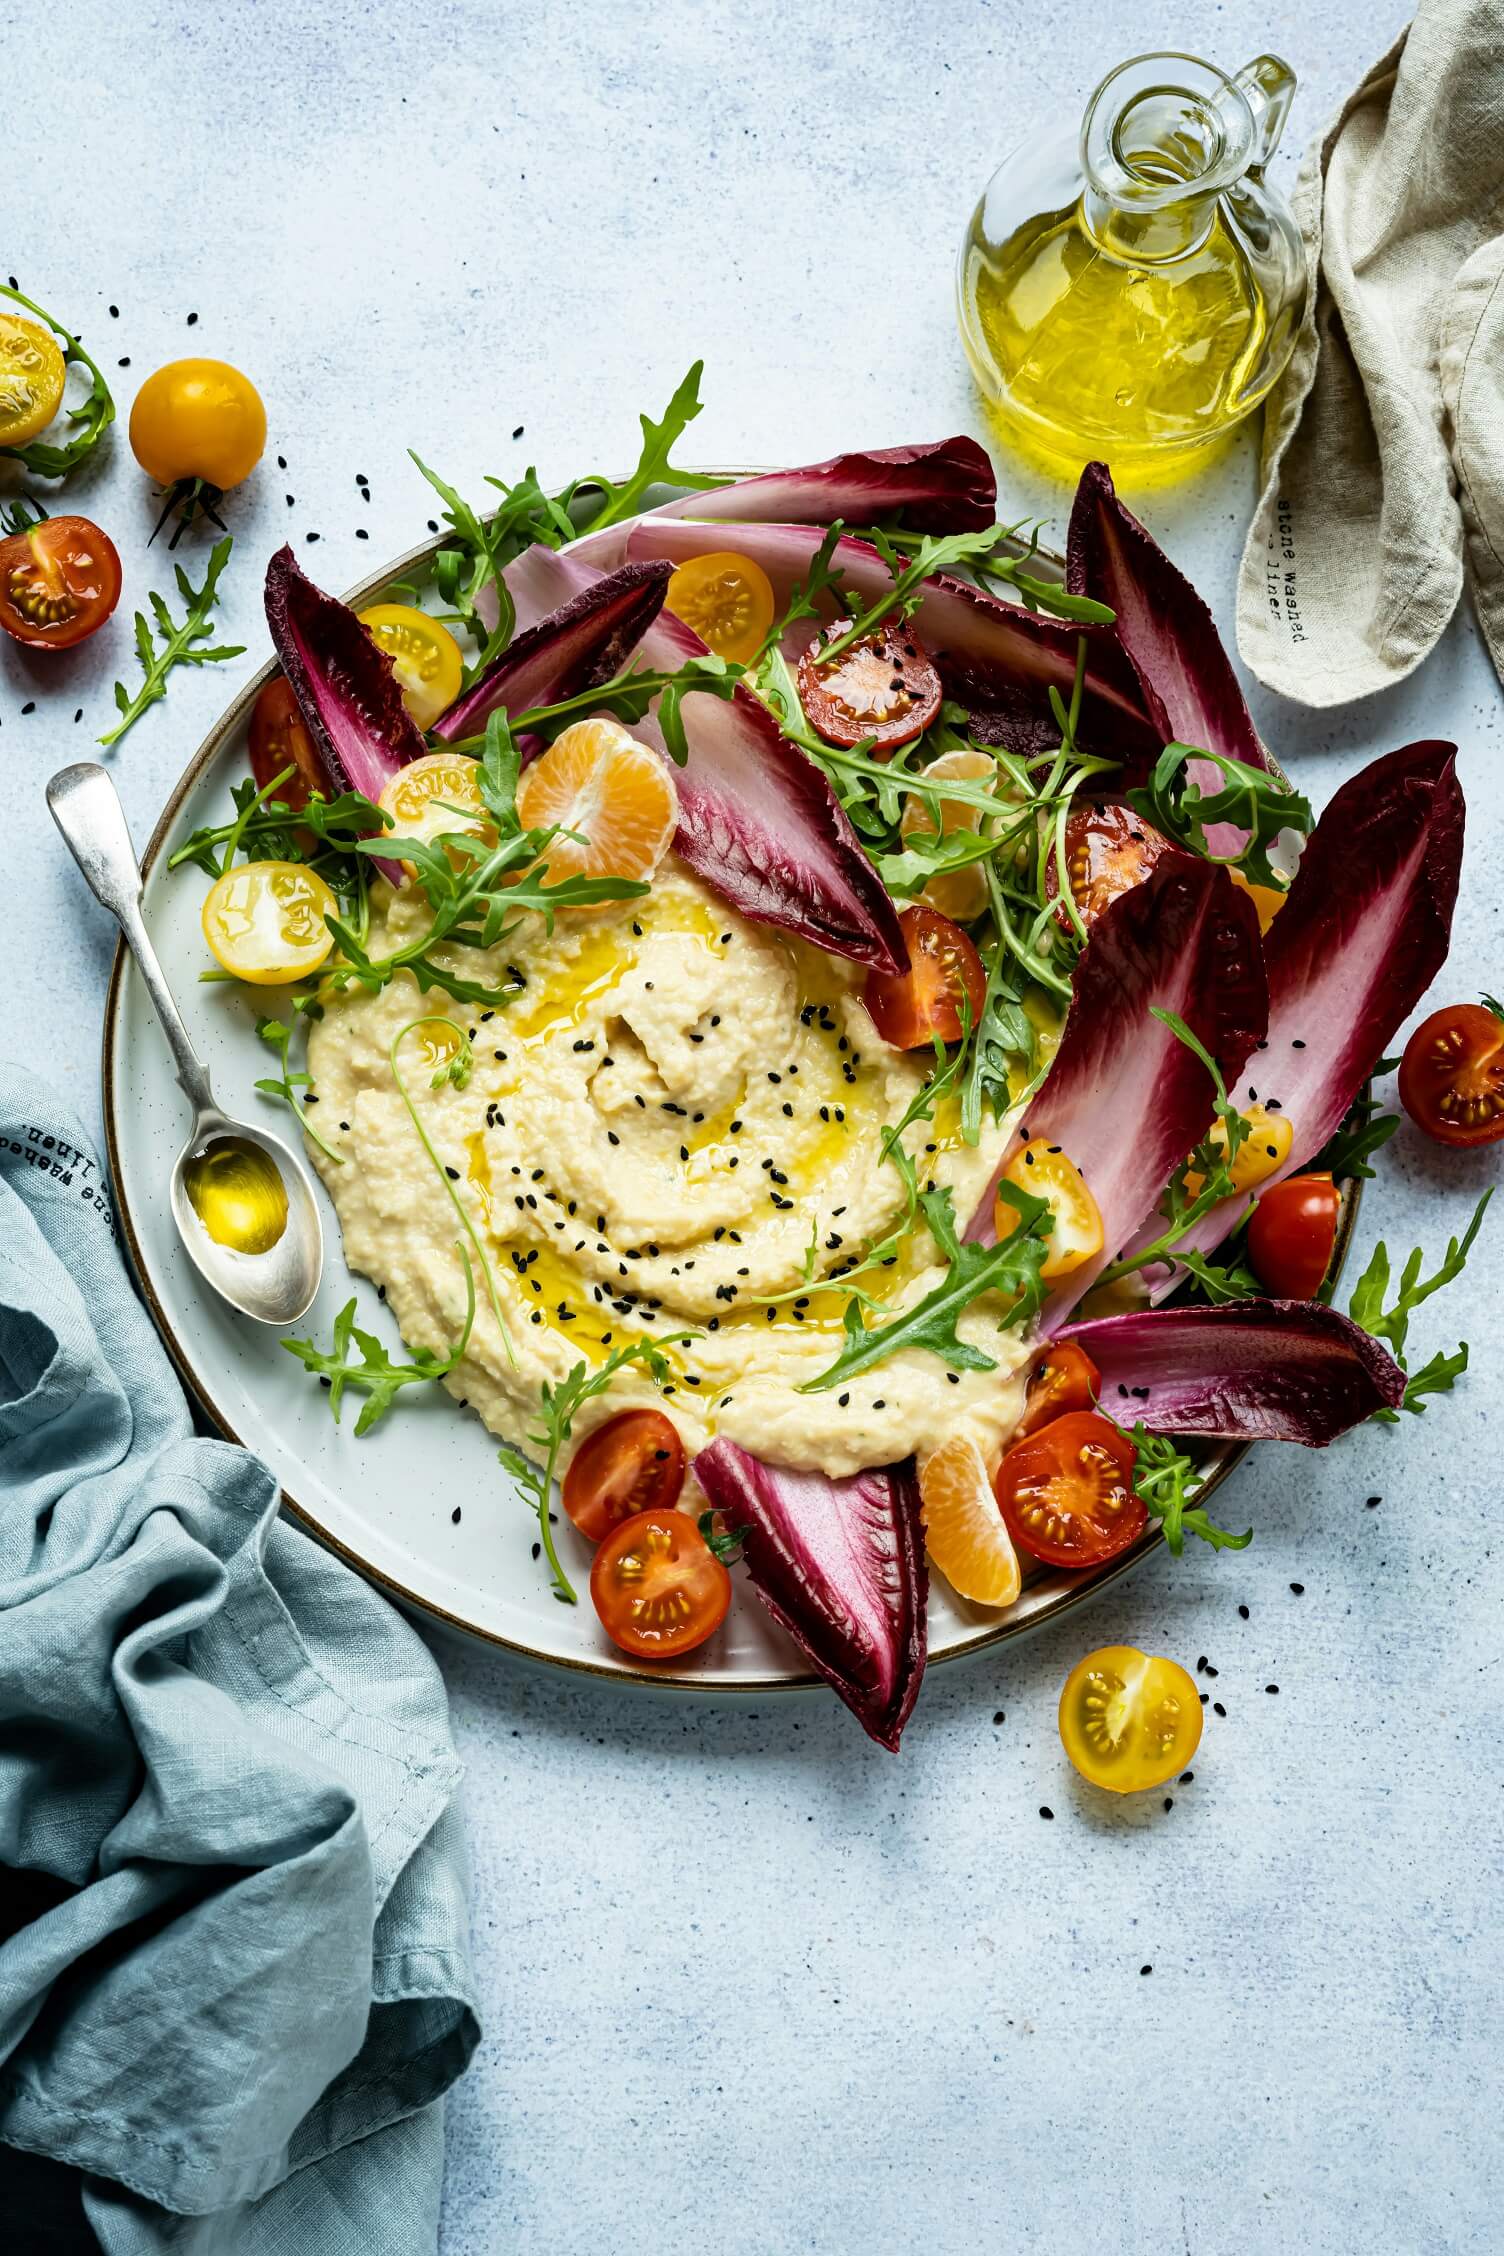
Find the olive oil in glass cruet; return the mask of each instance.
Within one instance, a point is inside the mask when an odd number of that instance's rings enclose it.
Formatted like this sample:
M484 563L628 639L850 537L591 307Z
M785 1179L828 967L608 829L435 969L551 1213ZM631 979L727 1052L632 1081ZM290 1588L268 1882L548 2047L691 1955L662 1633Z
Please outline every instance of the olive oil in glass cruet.
M974 373L1003 434L1057 474L1073 474L1090 458L1106 459L1117 474L1145 483L1192 466L1265 397L1288 362L1305 304L1306 272L1302 240L1288 207L1264 180L1296 86L1289 66L1267 54L1231 77L1192 56L1161 52L1127 61L1105 77L1088 104L1079 132L1031 142L1003 163L988 185L963 242L958 275L959 324Z

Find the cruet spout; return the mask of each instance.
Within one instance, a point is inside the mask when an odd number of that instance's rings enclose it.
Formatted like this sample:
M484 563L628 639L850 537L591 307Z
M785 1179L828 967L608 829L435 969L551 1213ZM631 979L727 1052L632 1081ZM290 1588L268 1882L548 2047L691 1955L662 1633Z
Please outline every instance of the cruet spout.
M1253 119L1255 139L1250 171L1265 166L1277 149L1297 86L1296 74L1281 58L1267 53L1258 57L1233 75L1231 82L1245 97Z

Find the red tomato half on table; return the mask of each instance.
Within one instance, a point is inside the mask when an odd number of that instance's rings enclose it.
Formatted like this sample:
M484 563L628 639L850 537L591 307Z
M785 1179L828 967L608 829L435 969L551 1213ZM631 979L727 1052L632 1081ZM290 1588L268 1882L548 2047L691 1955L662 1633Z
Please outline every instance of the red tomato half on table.
M1147 1508L1133 1488L1136 1454L1131 1440L1106 1419L1091 1412L1071 1412L1012 1446L1004 1455L995 1482L999 1506L1015 1544L1045 1564L1072 1569L1097 1566L1127 1549L1148 1526Z
M672 1509L639 1512L610 1531L597 1552L590 1576L591 1597L605 1631L621 1649L641 1659L672 1659L699 1646L719 1628L730 1605L731 1587L729 1572L708 1546L693 1518Z
M1289 1177L1262 1194L1255 1205L1248 1227L1248 1255L1253 1270L1269 1292L1280 1298L1301 1299L1313 1297L1325 1279L1335 1247L1340 1198L1330 1173L1312 1173Z
M670 1419L660 1410L646 1407L626 1410L608 1418L583 1440L571 1461L562 1484L563 1505L573 1523L588 1540L599 1543L617 1524L643 1511L668 1509L676 1504L683 1486L685 1466L684 1444Z
M977 1025L986 996L986 975L977 949L957 924L925 906L911 906L901 913L900 924L910 957L910 969L902 975L869 971L864 988L865 1005L882 1039L898 1049L928 1046L937 1035L944 1042L959 1040L963 1031L962 1003L971 1026Z
M121 590L121 565L114 544L100 528L81 516L59 516L43 520L0 541L0 626L16 641L33 649L65 649L79 644L93 634L114 612Z
M1466 1148L1492 1143L1504 1136L1504 1016L1494 1004L1450 1005L1428 1016L1406 1044L1399 1076L1399 1094L1405 1109L1420 1128L1434 1140L1453 1147Z

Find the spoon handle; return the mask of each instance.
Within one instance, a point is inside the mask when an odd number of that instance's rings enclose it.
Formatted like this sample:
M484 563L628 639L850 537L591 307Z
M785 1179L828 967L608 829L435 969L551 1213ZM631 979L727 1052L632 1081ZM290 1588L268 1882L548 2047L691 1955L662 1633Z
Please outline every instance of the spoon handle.
M81 761L54 774L46 788L47 804L91 891L116 920L134 958L173 1056L178 1082L197 1113L217 1110L207 1071L199 1060L170 990L142 916L142 880L120 799L108 772L97 763Z

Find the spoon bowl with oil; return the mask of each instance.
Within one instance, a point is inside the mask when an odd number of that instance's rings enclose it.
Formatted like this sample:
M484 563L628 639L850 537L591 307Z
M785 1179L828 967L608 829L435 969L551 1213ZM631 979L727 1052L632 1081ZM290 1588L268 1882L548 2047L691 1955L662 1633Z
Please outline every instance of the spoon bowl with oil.
M59 770L46 787L49 808L92 892L117 920L170 1047L179 1084L194 1112L192 1128L173 1168L169 1189L173 1216L186 1250L203 1278L234 1308L260 1322L278 1326L301 1318L317 1294L323 1263L323 1229L307 1169L282 1140L255 1126L232 1120L217 1106L206 1070L193 1047L145 926L142 910L142 879L118 795L105 769L86 761Z

